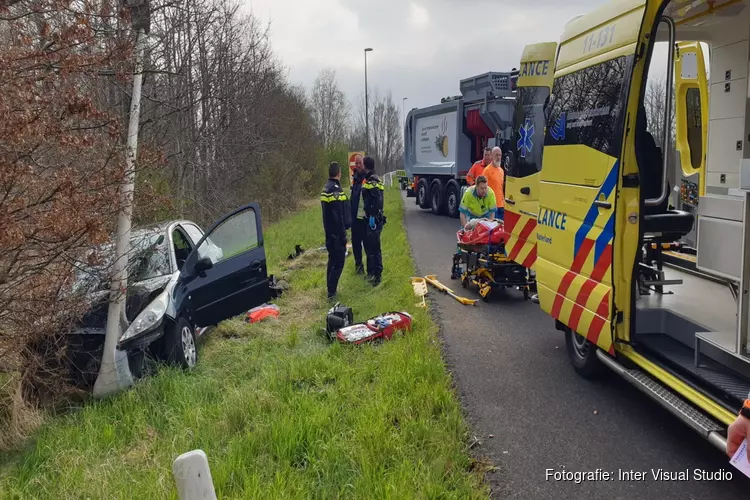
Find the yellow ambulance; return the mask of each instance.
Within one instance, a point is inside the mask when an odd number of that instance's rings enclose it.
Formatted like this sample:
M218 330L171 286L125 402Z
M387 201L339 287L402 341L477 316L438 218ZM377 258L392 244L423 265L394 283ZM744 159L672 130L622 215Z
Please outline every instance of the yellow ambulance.
M591 378L604 366L616 372L722 450L726 448L726 430L750 392L750 356L747 339L750 320L750 100L747 93L750 46L750 0L617 0L567 23L559 44L550 99L547 106L542 167L538 175L538 211L523 207L522 188L529 187L528 201L532 208L537 186L520 174L509 178L508 198L515 202L516 217L538 215L534 235L537 253L535 264L539 303L565 335L567 352L577 373ZM665 264L659 250L692 234L696 239L695 267L691 271ZM522 233L513 228L513 235L521 242Z

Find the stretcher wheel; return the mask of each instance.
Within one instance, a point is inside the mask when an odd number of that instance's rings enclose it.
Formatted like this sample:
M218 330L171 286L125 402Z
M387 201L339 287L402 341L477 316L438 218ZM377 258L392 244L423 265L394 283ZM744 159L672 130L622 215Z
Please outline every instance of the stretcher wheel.
M523 288L523 294L524 300L529 300L530 298L530 292L528 286L527 286Z

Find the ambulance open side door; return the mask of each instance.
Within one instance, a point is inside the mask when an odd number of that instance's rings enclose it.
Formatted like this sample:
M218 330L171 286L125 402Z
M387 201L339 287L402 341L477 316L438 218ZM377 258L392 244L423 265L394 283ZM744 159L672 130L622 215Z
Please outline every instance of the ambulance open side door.
M545 127L545 108L548 102L554 77L554 65L557 48L557 42L545 42L526 46L523 50L517 84L516 107L514 115L514 133L509 154L510 158L506 182L505 228L509 235L507 249L509 258L529 269L533 269L537 256L536 230L539 200L539 173L541 169Z
M703 51L700 42L683 42L677 44L675 55L675 100L676 148L680 155L681 177L680 194L680 204L688 206L684 208L695 207L700 197L705 195L706 177L706 163L708 138L708 82Z

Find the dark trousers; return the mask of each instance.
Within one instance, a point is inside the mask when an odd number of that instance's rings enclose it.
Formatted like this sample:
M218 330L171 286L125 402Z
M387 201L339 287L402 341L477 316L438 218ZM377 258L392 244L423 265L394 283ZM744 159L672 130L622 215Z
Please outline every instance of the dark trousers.
M368 228L367 227L367 220L355 218L351 229L352 243L352 248L356 267L359 267L363 265L363 249L365 244L365 240Z
M364 242L367 259L367 275L379 278L381 277L383 268L380 237L382 229L371 230L368 225Z
M330 240L326 240L326 246L328 253L327 276L327 292L329 297L330 297L336 294L338 282L342 273L345 264L346 246L346 241Z

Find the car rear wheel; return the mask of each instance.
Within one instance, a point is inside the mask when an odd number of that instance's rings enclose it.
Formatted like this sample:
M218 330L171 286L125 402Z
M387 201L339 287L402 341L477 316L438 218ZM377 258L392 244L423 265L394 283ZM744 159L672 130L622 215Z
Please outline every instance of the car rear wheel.
M165 332L163 347L164 351L163 356L168 363L190 370L196 366L198 357L195 329L185 318L180 318L178 321L168 327Z
M568 328L565 333L566 337L566 348L568 356L575 371L584 378L594 379L600 374L602 366L596 354L598 347L584 337Z

